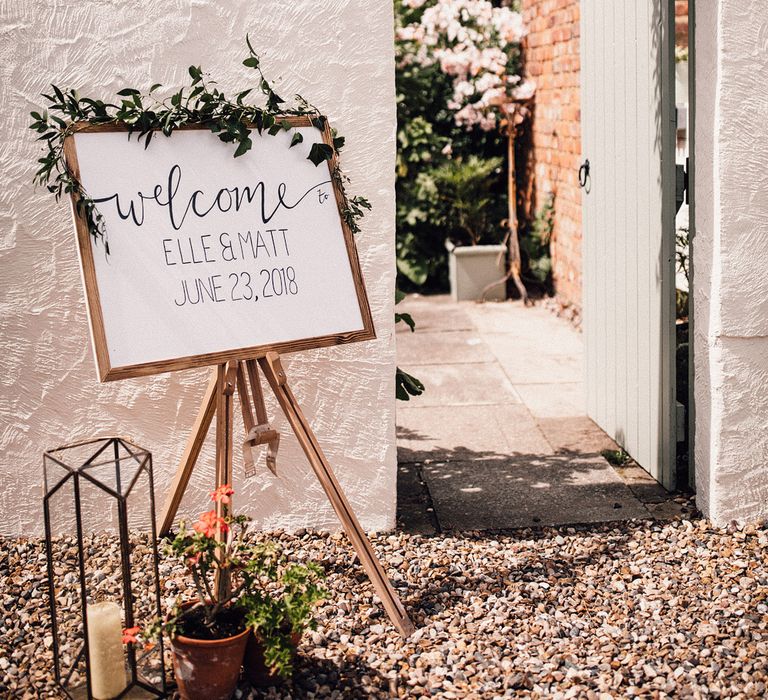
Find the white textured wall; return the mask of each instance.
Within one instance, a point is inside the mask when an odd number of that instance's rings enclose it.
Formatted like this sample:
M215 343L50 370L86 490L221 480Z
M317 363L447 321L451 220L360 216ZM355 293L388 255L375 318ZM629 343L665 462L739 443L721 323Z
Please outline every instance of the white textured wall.
M365 529L385 529L394 525L395 498L393 289L394 283L394 70L391 3L378 0L229 0L145 0L139 2L0 0L0 161L2 165L0 213L0 534L38 534L41 530L41 455L43 450L88 435L112 433L127 434L154 453L159 502L175 469L207 379L207 371L193 371L101 385L96 382L68 204L56 204L49 194L30 185L39 149L27 124L49 82L80 89L82 94L108 99L123 86L146 88L158 81L171 88L188 80L187 67L193 63L212 73L225 91L234 92L252 84L255 73L243 67L246 31L262 56L265 70L283 96L299 92L323 110L347 141L341 164L353 181L351 192L367 196L374 206L357 238L378 336L376 341L298 355L285 362L290 380ZM279 421L284 436L279 456L279 479L265 470L245 481L239 458L235 465L238 499L264 528L337 527L337 521L284 420ZM181 510L191 515L204 506L213 481L213 460L210 439Z
M762 0L713 0L696 4L696 234L694 249L694 283L696 382L696 471L697 501L705 513L717 523L768 518L768 60L768 5Z

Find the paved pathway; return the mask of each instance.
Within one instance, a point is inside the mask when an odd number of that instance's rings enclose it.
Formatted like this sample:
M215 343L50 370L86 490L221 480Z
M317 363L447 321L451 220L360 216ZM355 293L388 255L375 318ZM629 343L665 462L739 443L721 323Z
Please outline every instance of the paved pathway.
M599 453L617 446L586 416L582 369L582 335L542 306L527 308L516 302L478 304L451 302L447 296L409 296L397 309L412 313L418 328L413 334L401 323L397 335L398 364L424 382L426 393L398 406L399 516L400 526L412 531L499 529L530 526L596 522L675 514L676 506L667 493L638 467L614 469Z

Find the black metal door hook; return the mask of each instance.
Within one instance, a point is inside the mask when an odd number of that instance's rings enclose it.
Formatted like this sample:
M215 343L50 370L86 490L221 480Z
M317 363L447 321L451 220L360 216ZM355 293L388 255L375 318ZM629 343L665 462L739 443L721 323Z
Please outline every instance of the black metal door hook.
M587 184L590 173L590 162L587 158L581 165L578 172L579 186L583 189Z

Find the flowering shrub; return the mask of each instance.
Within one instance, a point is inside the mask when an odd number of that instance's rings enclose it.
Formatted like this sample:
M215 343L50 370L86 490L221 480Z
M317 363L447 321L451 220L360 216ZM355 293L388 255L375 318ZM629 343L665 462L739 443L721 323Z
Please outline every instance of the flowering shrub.
M508 100L529 95L533 87L520 79L520 41L524 33L521 16L514 6L502 7L487 0L394 0L396 13L396 70L398 125L397 196L397 250L400 287L405 290L444 291L448 285L445 241L447 237L458 244L501 242L506 232L501 223L507 216L507 198L503 164L506 156L506 138L501 128L507 116L505 106ZM474 217L471 235L456 213L449 194L458 184L465 193L483 187L485 204L482 215Z
M425 67L436 63L442 72L451 77L453 93L447 106L453 113L457 125L471 128L476 126L485 131L495 129L510 99L531 97L535 86L530 82L523 82L519 74L520 54L520 43L525 33L521 14L507 7L496 7L488 0L404 0L404 6L420 14L410 15L410 22L398 28L398 40L415 43L418 48L404 60L413 61Z

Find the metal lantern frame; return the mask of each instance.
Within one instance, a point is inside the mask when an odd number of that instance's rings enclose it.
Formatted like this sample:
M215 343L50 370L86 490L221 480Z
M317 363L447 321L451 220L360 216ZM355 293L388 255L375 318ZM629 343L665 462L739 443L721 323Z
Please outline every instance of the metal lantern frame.
M152 457L150 452L119 436L94 438L66 445L43 452L44 496L43 500L50 614L52 627L55 679L69 698L92 698L91 655L88 636L87 609L89 592L86 585L86 574L81 487L88 485L99 489L117 502L122 598L125 628L134 627L134 595L132 589L131 548L128 525L128 498L143 475L149 478L149 514L155 614L161 616L161 603ZM79 592L82 620L82 644L66 674L62 673L61 650L59 646L59 623L55 584L53 542L51 523L51 500L70 480L72 483L78 560ZM170 692L165 672L163 641L162 637L150 652L138 653L133 643L126 646L127 670L131 674L126 687L116 698L166 698ZM139 663L150 653L158 650L160 662L160 681L157 685L142 677L138 670ZM75 466L67 463L65 456L68 450L87 447L94 444L95 450L86 460ZM104 468L114 463L114 488L100 480L94 473L94 468ZM83 659L85 663L86 683L70 688L71 677ZM121 463L128 460L132 463L128 482L124 484ZM56 467L58 472L64 471L64 477L52 481L48 465Z

